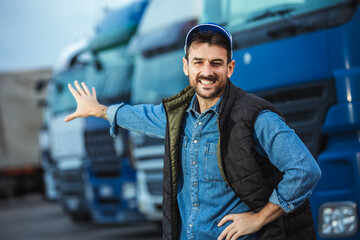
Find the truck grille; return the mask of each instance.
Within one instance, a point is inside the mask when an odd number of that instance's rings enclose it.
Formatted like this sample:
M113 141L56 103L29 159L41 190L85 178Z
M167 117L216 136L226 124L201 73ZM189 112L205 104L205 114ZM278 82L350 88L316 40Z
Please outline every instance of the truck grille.
M327 112L327 109L336 102L335 89L333 79L329 80L325 80L317 82L306 83L301 85L291 86L258 92L255 92L255 94L271 102L284 114L287 124L294 129L297 134L308 148L314 157L316 157L322 149L324 141L324 137L321 133L321 128Z
M164 139L161 139L138 134L138 136L134 138L134 136L131 140L131 157L134 161L138 161L157 160L162 162L163 161L164 151ZM138 140L141 138L141 141Z
M147 184L149 191L150 194L154 196L162 196L162 181L158 182L148 182Z
M91 162L91 171L95 177L119 177L121 174L121 161L118 159L108 159L104 161L100 161L95 159L92 159Z
M85 133L85 145L88 156L88 157L93 158L105 158L114 157L116 154L114 147L113 139L109 134L108 129L104 130L100 130L96 131L88 132Z
M162 196L162 192L163 176L162 169L155 169L153 170L146 170L145 172L147 181L147 185L149 193L154 196Z

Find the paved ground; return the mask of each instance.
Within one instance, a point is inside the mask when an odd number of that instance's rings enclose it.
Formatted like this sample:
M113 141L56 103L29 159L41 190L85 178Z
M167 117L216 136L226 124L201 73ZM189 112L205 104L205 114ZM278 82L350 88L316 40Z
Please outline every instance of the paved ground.
M0 240L7 240L76 240L135 240L161 240L161 231L158 224L146 222L140 222L130 225L98 225L90 222L82 223L74 223L62 210L61 206L57 203L50 203L46 201L39 195L29 195L22 198L16 199L0 200Z

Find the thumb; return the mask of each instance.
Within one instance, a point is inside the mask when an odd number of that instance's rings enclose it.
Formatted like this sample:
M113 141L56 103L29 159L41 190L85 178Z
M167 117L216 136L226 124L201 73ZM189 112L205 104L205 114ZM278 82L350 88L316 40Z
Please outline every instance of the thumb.
M74 119L79 117L77 113L75 112L65 117L64 120L66 122L68 122Z

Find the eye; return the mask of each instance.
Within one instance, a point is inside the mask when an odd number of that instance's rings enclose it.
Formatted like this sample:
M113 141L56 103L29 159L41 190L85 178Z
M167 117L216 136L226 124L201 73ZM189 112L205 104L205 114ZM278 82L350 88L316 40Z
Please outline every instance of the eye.
M211 64L214 66L222 66L222 62L212 62Z

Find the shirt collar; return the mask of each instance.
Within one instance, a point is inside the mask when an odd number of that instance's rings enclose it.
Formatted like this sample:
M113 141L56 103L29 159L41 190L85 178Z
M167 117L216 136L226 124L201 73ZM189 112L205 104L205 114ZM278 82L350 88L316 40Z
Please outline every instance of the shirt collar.
M194 95L189 106L187 110L187 112L193 111L194 113L198 113L199 115L200 110L198 100L196 94L194 94ZM221 96L219 100L210 108L205 111L204 113L209 112L207 111L212 111L219 115L221 101L222 101L223 96Z

